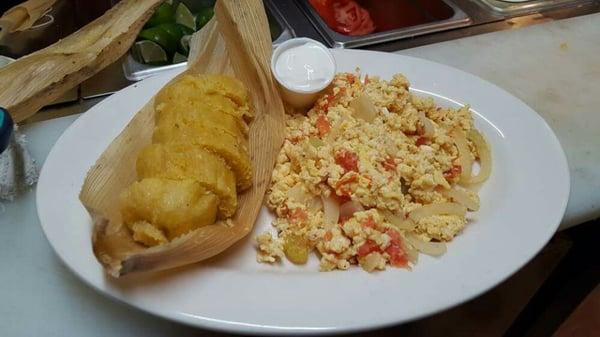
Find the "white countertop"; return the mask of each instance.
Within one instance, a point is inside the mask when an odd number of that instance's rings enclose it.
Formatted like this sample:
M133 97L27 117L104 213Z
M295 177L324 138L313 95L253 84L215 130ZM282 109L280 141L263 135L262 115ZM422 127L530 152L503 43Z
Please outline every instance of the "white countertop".
M500 86L520 98L541 114L556 132L567 154L571 172L571 196L562 228L600 217L600 160L600 151L595 151L600 144L600 70L600 13L586 16L514 30L492 33L398 52L440 62L468 71ZM211 336L218 334L197 330L157 318L112 301L96 292L81 282L58 260L42 233L36 213L34 191L30 190L13 202L0 207L0 264L4 270L0 275L0 331L3 336ZM28 125L22 128L28 135L32 154L40 164L44 161L50 149L63 130L75 120L76 115Z

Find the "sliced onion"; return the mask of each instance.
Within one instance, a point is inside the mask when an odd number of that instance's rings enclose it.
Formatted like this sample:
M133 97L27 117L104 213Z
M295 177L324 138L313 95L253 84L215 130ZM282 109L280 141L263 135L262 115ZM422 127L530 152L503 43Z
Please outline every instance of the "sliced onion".
M342 217L347 218L352 217L354 213L362 211L364 211L364 207L357 201L352 200L345 203L340 206L340 211L339 215Z
M340 208L338 202L331 196L327 197L321 196L322 204L323 202L324 218L324 222L327 224L337 224L339 219L340 212Z
M414 210L409 213L409 218L416 222L423 218L434 215L453 215L466 216L466 207L457 203L446 202L444 203L440 203L428 204Z
M366 93L362 93L350 102L350 107L354 112L354 116L358 118L362 119L368 122L372 122L377 116L377 108L369 97Z
M467 140L463 132L454 128L449 134L453 139L458 149L459 155L458 159L462 170L460 176L459 183L464 184L470 183L473 161L470 154L470 150L468 145Z
M308 200L307 207L308 210L313 213L323 209L323 204L322 199L316 196L314 196Z
M386 210L382 212L383 215L386 220L397 228L400 229L409 231L414 229L416 225L412 220L407 218L403 215L398 215Z
M473 176L469 179L469 183L480 183L488 179L491 173L492 161L490 148L483 135L476 130L475 129L471 129L468 135L468 137L473 143L476 148L479 155L480 165L480 169L477 175Z
M433 137L435 133L435 129L433 124L431 120L427 118L424 112L419 110L418 115L420 121L423 126L424 134L421 136L429 138Z
M477 200L473 200L468 193L464 190L455 188L445 189L441 191L443 195L464 206L469 210L473 211L477 211L480 207L478 197Z
M405 236L402 244L402 248L406 254L408 259L413 265L417 263L418 259L418 251L413 245L409 243Z
M443 255L446 251L446 244L442 242L427 242L420 239L419 237L412 233L407 233L406 236L407 241L419 251L423 253L428 255L437 257Z

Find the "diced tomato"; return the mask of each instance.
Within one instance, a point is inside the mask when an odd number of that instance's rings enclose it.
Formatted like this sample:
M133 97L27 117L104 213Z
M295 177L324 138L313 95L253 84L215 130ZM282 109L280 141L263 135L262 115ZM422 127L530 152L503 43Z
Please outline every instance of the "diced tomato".
M415 141L415 145L418 146L419 146L431 143L430 142L429 139L425 137L420 137Z
M367 240L364 244L360 246L357 252L358 257L363 257L373 252L379 252L380 250L379 246L373 241L371 240Z
M459 165L453 165L452 168L444 172L443 174L446 179L447 180L451 180L458 176L462 173L462 167Z
M331 126L329 121L325 115L324 114L320 114L317 119L316 124L317 129L319 133L319 136L323 137L325 135L331 130Z
M338 182L337 182L335 187L336 193L339 196L350 196L351 192L351 188L350 184L357 181L358 177L356 174L351 174L343 176Z
M365 226L363 227L375 228L377 224L371 216L368 217L368 218L361 222L361 225Z
M288 215L289 220L294 223L302 223L307 221L308 217L306 212L299 208L294 208Z
M335 159L336 163L341 166L347 171L352 171L357 172L358 170L358 157L354 152L346 150L343 150L337 153L336 152Z
M390 254L389 260L390 264L395 267L406 267L408 264L408 260L406 255L402 249L398 246L391 245L386 248L386 253Z
M404 267L408 265L408 260L406 255L402 248L402 244L400 234L396 230L392 229L387 229L386 234L391 238L389 246L385 250L390 256L389 260L391 265L397 267Z
M364 83L366 86L369 82L369 78L368 74L365 75Z
M387 235L390 236L391 240L391 243L394 244L400 245L401 241L400 235L397 230L392 229L388 229L386 232Z
M342 86L336 94L332 94L332 93L324 95L322 99L318 102L318 106L320 110L326 113L333 102L341 96L345 94L346 90L346 88Z
M382 163L383 166L385 170L390 171L394 171L396 168L396 164L394 158L390 157L386 157L386 158Z
M332 239L333 235L331 231L326 231L325 235L324 236L325 241L330 241Z

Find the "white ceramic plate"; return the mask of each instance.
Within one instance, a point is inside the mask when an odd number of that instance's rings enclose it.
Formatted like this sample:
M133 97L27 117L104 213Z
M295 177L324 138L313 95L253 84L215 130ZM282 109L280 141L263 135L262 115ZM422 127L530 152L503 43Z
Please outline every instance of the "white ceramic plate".
M340 71L352 71L358 66L366 73L387 78L398 72L406 74L416 91L433 96L440 105L455 106L471 103L478 128L487 136L493 151L493 174L481 191L481 210L470 215L472 222L449 246L448 253L438 259L422 256L413 271L390 268L384 272L369 274L356 267L344 272L319 273L316 257L303 267L291 265L272 266L256 263L252 236L270 228L271 215L263 208L252 234L221 255L205 263L151 275L129 277L116 281L106 276L91 252L91 219L77 197L87 171L107 146L119 133L130 119L175 73L169 73L140 82L113 95L86 112L64 132L50 153L42 170L37 190L37 209L44 232L59 256L73 272L98 291L151 313L173 320L205 328L248 333L325 333L362 330L405 322L446 309L468 300L495 286L519 269L545 245L561 221L568 200L569 178L566 160L558 140L543 119L521 101L499 88L474 76L446 66L415 58L391 54L349 50L333 50Z

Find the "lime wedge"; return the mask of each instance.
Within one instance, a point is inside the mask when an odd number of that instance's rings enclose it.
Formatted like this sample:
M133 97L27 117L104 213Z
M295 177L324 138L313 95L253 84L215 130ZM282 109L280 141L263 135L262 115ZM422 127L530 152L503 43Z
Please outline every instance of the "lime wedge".
M147 28L153 27L160 24L166 23L175 22L175 10L173 6L167 3L162 3L156 10L149 20L146 23L144 27Z
M207 24L210 19L214 16L214 11L213 7L204 7L199 11L197 16L196 17L196 29L200 29L205 25Z
M194 30L195 30L196 26L195 22L195 18L194 16L185 4L181 3L179 3L176 9L175 14L175 22L182 25Z
M180 52L185 55L188 55L190 50L189 44L192 37L192 35L185 35L180 39L179 48L179 52Z
M175 64L185 62L187 62L187 56L181 54L177 52L176 52L173 57L173 62L171 63Z
M180 25L175 23L165 23L167 24L163 24L156 26L156 27L161 29L168 33L171 37L177 41L179 41L184 34L182 28L183 26Z
M178 40L177 36L173 36L168 32L160 26L156 26L151 28L145 29L140 32L139 39L153 41L163 47L168 54L173 54L177 48Z
M154 42L146 40L135 42L132 48L132 55L136 60L146 64L156 65L165 64L168 62L167 54L163 48L158 44Z

